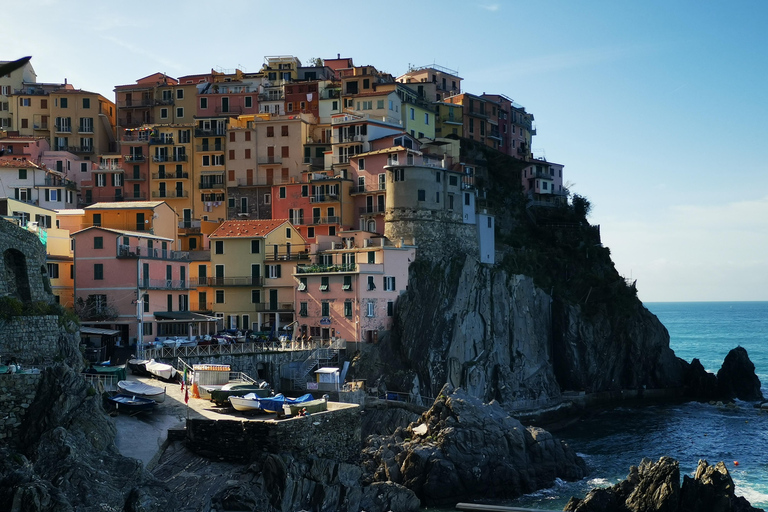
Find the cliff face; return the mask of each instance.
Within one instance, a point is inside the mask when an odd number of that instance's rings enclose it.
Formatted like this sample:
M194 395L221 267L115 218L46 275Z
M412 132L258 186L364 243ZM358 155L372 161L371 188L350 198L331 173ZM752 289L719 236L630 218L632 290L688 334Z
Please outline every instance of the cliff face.
M624 389L679 387L683 384L681 366L669 346L668 333L661 323L637 301L619 314L600 307L586 315L580 306L553 299L534 284L533 278L520 275L511 275L498 266L481 265L474 258L414 264L408 292L398 302L397 327L392 336L393 349L403 357L396 366L406 365L413 373L399 372L401 382L391 384L411 389L409 382L419 382L422 394L434 397L446 382L486 401L494 399L515 406L541 405L560 396L561 390L581 390L589 392Z

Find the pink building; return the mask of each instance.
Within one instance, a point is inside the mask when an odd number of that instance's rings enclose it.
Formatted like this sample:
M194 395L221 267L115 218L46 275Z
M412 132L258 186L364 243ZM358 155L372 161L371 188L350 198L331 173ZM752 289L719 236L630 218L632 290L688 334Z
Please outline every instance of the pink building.
M214 318L190 312L188 294L193 285L189 278L189 261L187 253L168 250L175 240L141 232L119 230L93 226L71 234L74 244L74 286L75 308L84 326L116 330L123 341L132 344L140 337L145 341L172 336L186 337L215 332L216 326Z
M296 290L296 307L299 313L298 320L301 333L315 339L327 340L335 337L353 341L377 342L381 333L391 329L395 305L398 298L406 289L409 264L415 259L415 246L402 244L394 244L384 237L364 231L343 231L336 237L317 237L317 243L312 245L310 263L297 266L294 275L299 284Z
M530 166L526 167L522 172L523 191L529 200L540 206L549 206L564 205L567 203L568 191L563 185L563 165L544 160L534 159Z

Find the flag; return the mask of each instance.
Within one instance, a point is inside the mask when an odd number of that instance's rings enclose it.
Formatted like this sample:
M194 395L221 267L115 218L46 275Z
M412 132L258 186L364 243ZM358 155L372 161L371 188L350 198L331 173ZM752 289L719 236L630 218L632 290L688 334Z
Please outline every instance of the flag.
M189 392L187 382L187 368L185 365L184 370L184 372L182 382L182 386L184 390L185 394L185 403L188 403L189 399Z

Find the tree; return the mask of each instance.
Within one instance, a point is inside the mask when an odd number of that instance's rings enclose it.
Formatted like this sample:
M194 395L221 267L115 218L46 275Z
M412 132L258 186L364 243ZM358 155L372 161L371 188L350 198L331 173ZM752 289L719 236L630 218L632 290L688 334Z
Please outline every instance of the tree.
M315 58L311 58L308 60L309 66L310 67L322 67L324 64L323 58L316 57Z
M585 197L578 194L574 194L572 198L572 204L573 210L576 216L581 219L586 220L586 217L590 214L591 210L591 204L589 200Z

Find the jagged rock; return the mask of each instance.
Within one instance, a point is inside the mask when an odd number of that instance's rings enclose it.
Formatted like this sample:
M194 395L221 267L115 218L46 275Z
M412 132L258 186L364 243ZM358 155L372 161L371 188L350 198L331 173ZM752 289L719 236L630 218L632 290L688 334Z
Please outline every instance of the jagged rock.
M717 373L717 380L718 392L723 399L731 399L735 398L747 401L756 401L763 400L760 381L756 374L754 365L749 358L745 348L738 346L730 351L726 356L720 369Z
M688 398L699 401L709 401L718 398L718 378L713 374L706 371L698 358L694 358L690 364L681 360L684 366L684 382L685 394Z
M360 501L361 510L370 511L380 511L417 512L420 507L420 503L417 497L408 489L398 484L390 482L377 482L364 488Z
M526 428L496 402L485 404L461 389L451 390L447 385L430 410L406 430L405 439L400 443L392 436L371 436L365 449L367 481L393 481L410 489L427 505L452 504L463 499L497 497L511 498L552 484L555 478L578 479L585 475L585 464L572 450L543 430L534 427Z
M631 466L629 474L625 480L611 487L603 489L592 489L584 499L571 498L563 510L574 512L601 512L609 510L619 512L758 512L742 497L735 496L733 482L725 466L722 462L713 467L708 465L706 461L700 461L694 477L685 476L681 487L680 483L679 462L669 457L662 457L655 463L645 458L638 466Z

